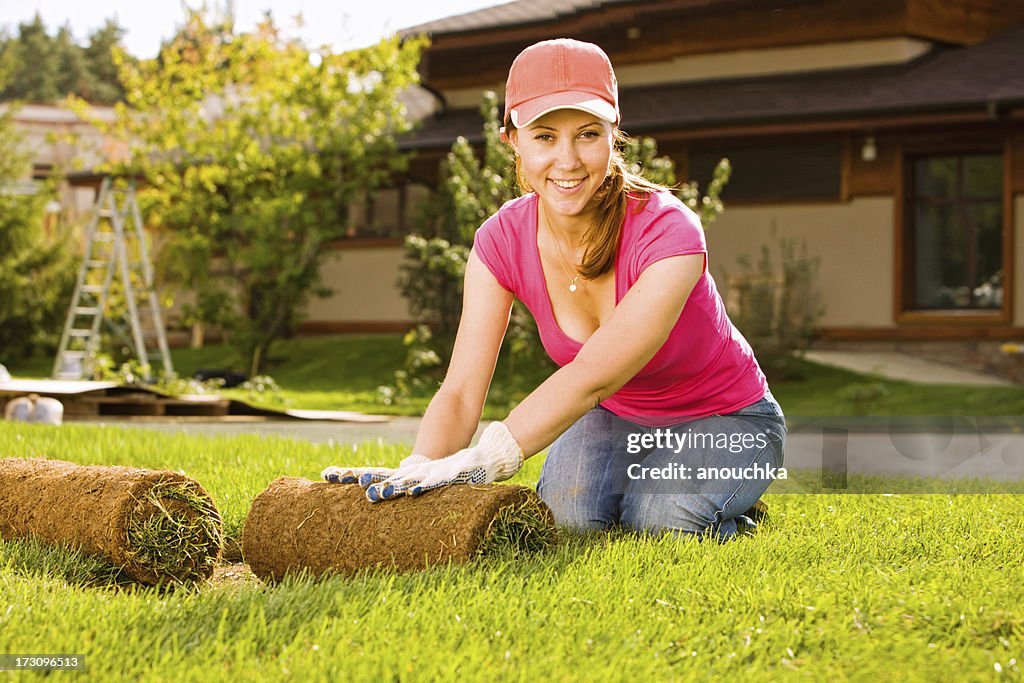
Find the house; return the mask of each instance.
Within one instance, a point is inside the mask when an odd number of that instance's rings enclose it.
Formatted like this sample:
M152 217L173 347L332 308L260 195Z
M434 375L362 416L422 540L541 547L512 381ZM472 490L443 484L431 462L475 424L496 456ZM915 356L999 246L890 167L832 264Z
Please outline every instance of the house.
M336 241L321 275L335 296L311 301L305 332L403 332L413 320L395 282L403 259L402 238L415 228L416 208L437 182L438 164L458 136L481 141L480 101L486 89L501 94L510 63L522 48L539 40L568 36L601 44L617 68L624 131L657 139L660 152L675 159L679 178L706 182L717 159L728 156L734 171L723 196L727 211L708 231L711 271L725 292L741 260L784 237L799 238L819 261L818 288L826 311L817 324L820 344L874 344L992 368L1020 361L999 352L1002 342L1024 340L1024 219L1024 4L981 0L520 0L404 29L403 35L429 34L431 42L420 64L423 88L411 95L421 126L400 144L415 155L406 178L352 209L352 227ZM66 151L43 145L43 131L64 131L76 125L70 112L30 105L18 113L38 144L37 175ZM84 172L70 202L82 208L95 178Z
M522 48L541 39L568 36L601 44L617 68L624 131L656 138L661 152L675 159L679 177L706 181L717 159L728 156L734 172L724 194L726 212L708 231L712 273L724 286L725 274L739 272L737 260L784 236L799 238L820 261L818 280L826 314L818 322L821 341L905 346L985 364L998 362L1000 342L1024 336L1024 197L1024 4L969 0L602 0L522 0L405 29L404 35L427 33L432 41L420 65L424 86L437 97L437 109L403 145L418 154L406 184L376 198L373 211L350 237L335 244L338 262L324 273L340 294L312 305L308 331L401 330L409 321L393 283L401 256L401 236L408 231L411 200L435 182L436 164L458 135L480 141L482 125L477 111L484 89L502 93L508 66Z
M49 177L55 170L65 174L74 173L76 164L91 166L112 152L114 144L102 135L93 125L81 119L66 107L48 104L26 103L14 107L11 116L12 123L22 139L21 145L31 162L28 176L17 182L26 191L35 191L35 183ZM91 188L64 183L60 189L60 208L53 206L53 213L62 209L71 220L79 220L91 210L95 193ZM95 106L94 115L103 121L112 121L115 116L113 107ZM0 112L10 111L11 104L1 103Z

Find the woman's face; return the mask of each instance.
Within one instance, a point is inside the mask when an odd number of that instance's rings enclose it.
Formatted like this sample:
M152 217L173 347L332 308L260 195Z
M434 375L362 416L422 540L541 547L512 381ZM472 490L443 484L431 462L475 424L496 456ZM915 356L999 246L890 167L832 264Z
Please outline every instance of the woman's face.
M520 157L522 173L528 183L538 194L548 215L579 216L587 210L590 201L607 176L614 145L614 130L611 124L591 114L575 109L563 109L548 113L522 129L513 130L509 138Z

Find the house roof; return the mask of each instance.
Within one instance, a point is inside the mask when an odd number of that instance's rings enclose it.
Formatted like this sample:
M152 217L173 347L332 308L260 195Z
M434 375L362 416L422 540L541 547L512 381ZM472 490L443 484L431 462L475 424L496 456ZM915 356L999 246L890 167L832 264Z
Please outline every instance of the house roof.
M521 0L405 29L402 35L429 32L431 41L419 66L424 83L436 91L476 89L504 80L513 57L526 47L540 40L567 36L599 44L617 66L640 65L698 55L718 55L732 52L899 38L945 45L978 45L1024 21L1024 2L998 3L989 0L810 0L568 0Z
M623 124L651 130L667 127L735 124L836 117L852 117L996 108L1024 107L1024 25L982 44L966 48L939 48L928 55L906 65L763 78L649 87L622 94Z
M743 126L899 115L973 111L980 115L994 116L1024 106L1024 24L977 46L938 48L910 64L780 76L683 83L624 89L619 93L624 130L634 134L646 134L669 129L689 131L722 126ZM432 148L448 146L460 134L475 142L481 140L481 118L474 109L450 110L425 121L412 138L402 143L405 148Z
M638 1L636 0L516 0L471 12L448 17L403 29L401 35L448 33L478 30L534 22L549 21L584 10L594 9L606 5Z

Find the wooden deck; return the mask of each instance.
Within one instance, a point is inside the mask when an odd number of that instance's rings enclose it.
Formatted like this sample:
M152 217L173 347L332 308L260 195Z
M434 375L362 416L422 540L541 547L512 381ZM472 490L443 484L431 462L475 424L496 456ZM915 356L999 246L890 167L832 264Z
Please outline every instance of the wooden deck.
M350 422L387 422L389 417L344 411L270 409L251 405L241 400L215 395L199 395L171 396L139 385L120 385L110 382L41 380L8 380L0 383L0 412L13 398L33 394L55 398L63 404L65 418L86 420L104 417L128 419L213 419L236 420L240 419L319 420Z

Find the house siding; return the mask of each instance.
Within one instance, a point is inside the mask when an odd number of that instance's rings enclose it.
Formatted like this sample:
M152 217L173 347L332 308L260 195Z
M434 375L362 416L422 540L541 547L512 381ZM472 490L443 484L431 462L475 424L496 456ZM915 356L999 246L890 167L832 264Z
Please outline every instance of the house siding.
M311 298L308 306L309 322L321 322L395 323L412 320L406 300L402 297L397 285L399 269L404 257L403 248L395 247L340 249L330 254L321 270L322 284L334 291L329 298Z
M746 255L756 265L763 244L775 250L780 239L794 239L806 245L808 256L819 258L818 285L825 312L818 325L836 327L892 327L892 263L893 200L889 197L856 198L846 203L813 205L795 204L769 204L753 206L727 206L720 219L706 229L710 260L710 269L723 292L727 291L730 278L745 272L739 260Z

